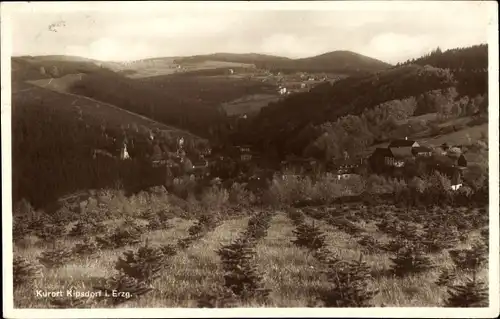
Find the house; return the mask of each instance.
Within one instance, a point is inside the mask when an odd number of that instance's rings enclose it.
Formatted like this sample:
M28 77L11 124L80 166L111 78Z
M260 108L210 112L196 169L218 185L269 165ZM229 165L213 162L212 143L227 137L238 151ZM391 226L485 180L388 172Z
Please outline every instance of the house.
M450 188L455 191L459 189L463 184L462 183L462 179L464 168L462 167L454 166L450 165L436 164L433 168L433 170L438 172L444 175L449 178L451 183Z
M388 147L392 152L394 156L399 157L411 157L413 156L412 151L412 149L420 146L417 142L412 140L409 140L406 138L404 139L393 140L388 146Z
M341 175L348 175L354 173L358 168L360 163L363 163L360 161L358 161L346 159L338 162L334 164L334 170L336 174Z
M422 146L416 146L418 147L413 147L411 151L413 156L418 157L428 157L432 156L432 149L428 147Z
M251 151L251 147L247 145L243 145L241 146L237 146L238 151L239 149L240 160L246 162L252 160L253 156L253 155Z
M396 160L394 154L390 148L376 148L375 150L369 158L369 163L371 167L374 172L384 172L389 168L393 166Z
M209 175L209 162L206 160L198 160L193 162L193 175L197 178L203 178Z
M121 160L125 160L130 159L130 158L129 154L127 150L127 146L126 142L124 142L122 147L120 151L120 158Z
M168 160L162 159L153 159L151 163L152 163L152 166L156 168L158 167L167 166L168 168Z
M440 151L442 155L446 155L450 147L449 147L447 143L443 143L439 148Z
M209 147L205 147L207 148L204 148L200 151L201 155L206 156L207 156L211 155L212 151L213 150Z
M281 162L281 170L284 171L290 171L304 173L314 171L318 166L318 162L313 158L302 158L295 156L289 156L287 159Z
M250 161L252 158L252 154L248 153L243 153L245 154L241 154L240 157L241 161Z
M240 153L250 153L251 149L251 147L247 145L243 145L241 146L237 146L238 150L239 148Z
M206 160L202 160L202 159L193 162L193 169L204 169L209 167L208 161Z
M359 176L359 174L353 173L349 173L347 174L337 175L337 179L339 180L343 180L350 179L356 176Z

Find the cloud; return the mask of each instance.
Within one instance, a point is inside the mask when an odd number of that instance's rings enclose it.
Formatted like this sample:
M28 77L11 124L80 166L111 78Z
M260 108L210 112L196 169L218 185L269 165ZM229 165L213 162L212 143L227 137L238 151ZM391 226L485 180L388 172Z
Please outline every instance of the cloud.
M182 14L167 17L155 18L151 19L146 17L142 19L135 17L130 17L130 19L125 19L118 23L111 25L102 32L118 37L174 37L201 36L212 35L227 31L235 21L230 15L226 17L220 16L218 20L216 16L205 16Z
M363 53L368 54L374 57L382 57L386 60L392 62L400 60L405 57L409 57L411 56L416 57L433 49L432 37L429 35L413 36L391 32L377 35L373 38L365 49L362 49Z
M69 55L82 56L97 60L108 61L127 61L140 59L150 57L152 51L150 46L140 42L117 40L110 38L102 37L88 45L79 45L66 47L65 54Z
M47 54L70 54L100 59L125 60L159 56L171 56L201 54L217 52L232 52L239 53L250 52L283 55L290 57L306 57L336 50L350 50L392 63L416 57L438 46L444 49L486 42L489 17L492 6L484 3L457 2L435 3L423 2L413 5L403 6L396 3L385 6L369 5L355 10L351 1L349 10L319 10L311 5L305 10L286 10L285 6L279 10L231 10L218 6L198 6L195 2L186 8L179 7L174 10L148 10L134 7L138 10L53 12L29 10L21 14L13 15L14 54L42 55ZM66 26L53 33L48 30L49 24L64 20Z

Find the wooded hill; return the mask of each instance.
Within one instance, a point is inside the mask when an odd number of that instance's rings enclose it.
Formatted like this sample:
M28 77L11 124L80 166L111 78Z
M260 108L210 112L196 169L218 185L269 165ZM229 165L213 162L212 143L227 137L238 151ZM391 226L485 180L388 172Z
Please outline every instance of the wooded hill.
M289 153L302 154L306 146L326 131L321 128L346 116L355 116L361 119L360 125L366 125L366 113L363 118L363 113L387 102L395 102L412 98L419 101L418 107L416 101L412 113L421 114L436 112L436 106L425 106L426 97L432 92L453 88L457 92L452 99L459 99L465 96L472 99L478 95L487 95L487 45L481 45L468 48L451 50L444 52L437 51L414 61L385 70L365 75L352 76L338 81L333 84L327 83L318 86L307 92L294 94L285 98L281 101L261 110L260 114L250 122L241 123L240 128L230 138L241 143L253 144L256 148L265 152L277 150L282 157Z
M221 53L206 55L201 55L177 59L174 61L177 63L190 63L208 61L218 61L242 63L252 64L260 69L264 69L276 72L296 72L300 71L305 72L324 72L344 74L354 74L381 70L389 68L391 65L382 61L349 51L334 51L316 56L306 58L292 59L283 57L259 54L239 54Z

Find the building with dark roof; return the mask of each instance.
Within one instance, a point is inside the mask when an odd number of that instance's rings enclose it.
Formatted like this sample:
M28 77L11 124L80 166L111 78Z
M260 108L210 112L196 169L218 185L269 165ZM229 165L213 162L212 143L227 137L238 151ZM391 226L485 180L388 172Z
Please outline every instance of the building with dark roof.
M390 148L376 148L368 160L370 165L371 169L375 172L381 173L387 171L388 168L391 167L395 159L395 156Z
M423 146L419 146L417 147L413 147L411 151L413 156L418 157L428 157L432 156L432 149L428 147Z
M399 148L408 147L412 148L421 146L415 141L406 139L396 139L398 140L393 140L388 146L388 148Z

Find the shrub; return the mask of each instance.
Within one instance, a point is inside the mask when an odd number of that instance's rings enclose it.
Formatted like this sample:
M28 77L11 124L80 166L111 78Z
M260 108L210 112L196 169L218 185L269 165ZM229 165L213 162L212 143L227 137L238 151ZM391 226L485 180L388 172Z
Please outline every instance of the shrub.
M245 184L233 183L229 192L228 198L228 202L233 205L243 206L247 206L253 203L254 202L254 198L252 198L252 196L251 192L245 189Z
M271 185L268 191L270 199L273 199L271 204L278 205L291 205L299 201L309 198L311 193L312 183L309 178L302 178L297 176L291 175L285 175L281 178L275 176L272 181Z
M31 285L36 278L40 275L41 271L41 267L38 265L32 263L22 257L16 256L13 261L13 278L14 290L20 287L23 285L27 284Z
M472 249L450 250L449 253L457 269L465 271L476 272L487 262L488 253L486 248L483 244L477 243L472 246Z
M442 270L439 277L436 282L437 285L440 286L451 286L452 284L456 279L456 273L446 268Z
M178 196L184 199L185 199L189 196L187 195L194 193L194 192L196 188L196 181L191 180L189 177L185 176L186 177L181 178L177 184L174 184L173 188L173 192Z
M29 229L29 225L20 217L13 216L13 227L12 234L14 243L18 243L24 239L30 234L31 234L31 230Z
M263 211L256 214L249 219L247 229L243 236L243 237L251 239L256 242L260 239L265 237L267 235L267 231L269 227L271 218L271 214L267 212Z
M419 245L414 245L410 243L401 248L391 260L394 264L392 268L393 273L397 276L402 277L411 274L419 273L424 272L433 268L434 267L429 257L425 253Z
M73 253L79 257L83 257L87 256L92 257L96 255L100 250L99 245L94 241L88 238L85 238L82 243L77 243L73 249Z
M47 224L42 228L35 231L35 235L39 238L49 243L55 244L56 241L61 239L62 237L63 239L66 234L66 229L65 225L61 224Z
M220 308L231 307L236 306L237 302L237 297L231 290L224 286L223 287L217 286L211 289L210 293L206 293L198 297L198 308Z
M255 298L263 300L269 295L269 290L262 287L262 277L261 277L252 261L253 261L255 255L255 251L253 247L250 247L248 240L245 238L239 238L232 243L221 247L217 252L221 259L224 272L224 286L228 289L236 296L242 300L247 301L250 299Z
M391 194L399 192L406 188L406 183L401 180L390 178L386 178L382 176L378 175L371 175L366 182L366 189L368 193L375 194Z
M162 252L165 257L171 257L177 254L177 250L175 246L174 245L166 244L161 246L160 247L160 248Z
M367 235L363 235L358 241L359 245L363 246L363 249L366 253L371 254L377 253L381 251L381 246L380 242L379 242L371 236Z
M333 178L329 178L325 175L323 176L315 183L313 191L313 200L322 203L329 204L333 202L338 197L342 196L343 190L343 185Z
M466 283L454 286L449 286L448 289L449 298L446 301L446 306L451 307L488 307L488 290L484 282L476 280L475 275L472 279L468 279Z
M68 235L71 237L80 237L98 234L106 231L106 226L101 222L96 221L90 218L86 218L88 219L78 221L72 228L69 233Z
M220 187L214 185L202 194L201 202L203 207L207 210L211 211L220 209L224 207L228 202L229 198L229 194L227 190Z
M431 253L435 253L440 252L445 249L449 249L454 247L458 244L459 238L459 233L457 229L451 227L447 227L441 223L430 223L425 227L423 237L421 242L425 247L426 250Z
M320 299L323 301L326 307L366 307L370 306L370 300L378 293L378 289L370 289L371 273L370 269L360 257L360 261L339 261L329 264L329 269L325 271L328 281L332 285L329 289L322 292Z
M297 238L291 241L296 245L300 247L304 247L311 250L316 250L321 248L325 246L325 239L326 235L315 225L310 225L303 223L299 225L293 232L296 237Z
M37 257L40 263L47 268L57 268L61 267L74 260L75 256L71 249L62 248L60 249L54 249L43 252L41 256Z
M141 247L136 251L128 251L123 253L124 257L119 257L118 261L116 262L115 269L126 276L137 279L140 282L150 283L154 280L159 277L160 273L164 268L166 263L166 258L161 249L156 247L150 247L146 241L146 245Z
M135 228L129 227L128 228L116 227L115 229L108 233L104 235L100 236L96 236L96 240L100 247L106 249L114 249L123 247L127 245L131 245L139 243L140 235L141 237L141 232Z

